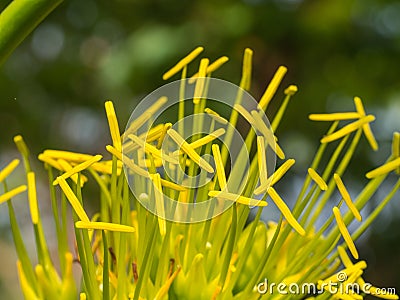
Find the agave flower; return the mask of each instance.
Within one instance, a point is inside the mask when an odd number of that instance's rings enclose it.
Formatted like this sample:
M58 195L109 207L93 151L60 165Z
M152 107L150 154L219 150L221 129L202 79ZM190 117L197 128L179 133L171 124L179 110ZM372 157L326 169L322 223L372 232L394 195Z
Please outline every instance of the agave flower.
M387 293L367 283L362 276L368 263L359 259L356 241L399 190L400 180L374 210L362 220L360 212L392 170L400 175L400 133L394 132L392 154L383 165L367 173L368 183L355 199L351 199L342 177L363 134L375 151L378 147L369 125L375 116L367 115L360 98L354 98L355 110L351 112L309 115L311 120L332 122L306 174L304 183L292 208L281 197L274 186L295 163L295 159L286 157L274 134L297 87L291 84L285 91L284 100L270 124L264 114L286 72L286 67L279 67L259 102L252 103L249 94L251 79L252 51L247 48L244 53L242 77L239 87L212 79L211 75L229 59L223 57L210 64L206 57L201 60L198 72L188 79L187 66L204 50L200 46L163 75L165 81L181 72L181 80L169 86L177 100L170 107L176 116L168 122L158 116L171 99L156 92L133 114L122 136L112 101L106 101L105 106L112 143L105 148L111 155L111 160L104 160L102 155L94 155L58 150L46 150L38 156L48 173L51 204L58 241L58 262L53 263L49 252L37 199L35 173L31 168L29 151L21 136L16 136L14 140L24 162L27 184L8 189L6 179L20 162L16 158L0 171L0 181L4 186L4 193L0 195L0 203L7 203L18 260L17 266L22 292L26 299L188 299L266 299L289 296L294 299L310 297L319 298L359 299L368 294L387 299L399 299L394 293ZM38 264L33 266L20 232L11 198L27 191L35 238ZM88 198L83 193L84 185L97 183L99 212L89 217L86 211ZM269 201L279 208L281 216L277 223L261 221L261 215ZM72 208L75 239L71 248L67 233L69 204ZM333 212L320 228L316 225L323 208L329 206ZM72 275L73 263L79 264L82 272L81 282ZM217 94L228 99L228 107L215 102ZM347 230L352 221L359 225L353 233ZM326 157L326 147L334 147L334 153ZM336 188L342 197L333 196ZM216 90L212 85L217 82L220 88ZM274 171L275 159L280 166ZM249 218L252 209L256 217Z

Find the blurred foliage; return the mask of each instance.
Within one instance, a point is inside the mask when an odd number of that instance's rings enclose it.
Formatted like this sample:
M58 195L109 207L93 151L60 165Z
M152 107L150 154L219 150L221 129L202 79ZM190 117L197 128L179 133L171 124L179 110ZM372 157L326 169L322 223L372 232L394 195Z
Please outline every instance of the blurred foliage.
M60 5L23 43L0 69L0 164L4 165L8 158L4 157L12 148L12 137L17 134L23 134L35 155L46 147L91 152L103 152L103 145L109 140L102 103L107 99L113 99L122 125L128 120L131 111L143 96L163 84L162 73L195 47L201 44L206 49L204 54L213 60L222 55L230 56L230 63L213 75L238 83L241 75L240 67L244 47L254 49L254 64L252 93L257 99L279 65L283 64L290 68L277 97L283 97L282 90L291 83L299 85L299 91L288 110L284 124L278 131L289 157L299 157L301 171L310 158L307 154L315 149L319 139L328 127L307 120L308 113L353 110L352 96L362 97L368 111L378 116L372 127L382 148L373 154L364 140L352 167L357 178L388 157L392 131L400 129L400 5L397 1L369 0L302 1L298 0L209 0L199 1L153 0L146 1L132 0L99 1L91 0L69 0ZM389 261L390 270L399 270L399 235L397 235L395 251L386 258L397 262L397 268ZM399 275L389 275L383 284L400 287ZM11 1L0 0L0 10ZM385 259L380 257L375 260L385 265ZM380 271L374 276L382 278L384 274ZM188 74L196 72L195 65Z

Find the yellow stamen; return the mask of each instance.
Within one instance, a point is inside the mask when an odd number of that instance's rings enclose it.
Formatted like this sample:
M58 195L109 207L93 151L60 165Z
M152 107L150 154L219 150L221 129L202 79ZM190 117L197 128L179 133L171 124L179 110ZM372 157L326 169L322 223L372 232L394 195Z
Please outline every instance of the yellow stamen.
M259 102L259 106L264 112L275 93L283 78L287 71L287 68L283 66L280 66L276 72L270 83L267 88Z
M264 121L260 115L258 111L252 110L251 114L255 123L253 125L257 130L261 132L265 139L272 149L280 159L285 159L285 155L283 151L277 142L276 143L277 139L274 135L270 128L266 125Z
M228 61L230 59L226 56L222 56L208 66L206 71L206 75L208 75L214 72L215 71ZM197 72L190 78L188 82L190 84L194 83L197 78L198 76L199 78L199 73Z
M283 163L274 173L272 176L272 179L271 186L275 185L287 172L295 163L295 160L293 159L289 159Z
M19 164L20 161L17 159L15 159L12 161L5 167L0 171L0 183L4 181L4 179L10 175Z
M335 217L339 230L341 233L350 251L355 259L359 258L358 252L352 239L343 220L339 209L335 206L334 208L333 206L333 213Z
M166 180L162 178L160 178L161 182L161 185L167 188L169 188L173 189L177 191L186 191L188 190L184 187L173 182ZM148 174L147 178L148 177L153 178L154 174Z
M123 155L122 158L122 162L131 170L141 176L146 177L144 178L149 178L149 173L145 170L141 168L132 161L134 160L129 159L127 156Z
M381 175L386 174L394 170L399 167L400 167L400 157L398 158L393 160L371 171L366 174L367 179L371 179L377 177Z
M267 165L265 151L265 144L263 136L257 136L257 157L259 169L259 174L261 185L265 185L268 181L267 174Z
M23 270L21 262L18 259L17 263L17 267L18 275L20 281L20 285L25 299L39 300L39 298L36 294L32 288L29 284L27 280L26 276Z
M21 135L18 135L14 137L14 143L15 143L17 147L19 152L21 153L23 157L28 157L29 155L29 151L24 140L23 139Z
M283 200L278 194L273 187L270 187L267 191L268 194L277 206L281 212L288 222L292 227L294 229L302 236L304 236L306 232L303 228L297 221L292 214L290 210L286 204Z
M67 172L73 169L73 168L66 160L62 159L58 159L57 162L62 168L63 170ZM81 179L80 185L83 186L83 183L88 181L87 177L82 174L81 175L80 177ZM75 174L71 176L71 179L75 182L73 183L78 184L78 174Z
M27 187L26 185L22 185L18 187L11 190L7 192L2 195L0 195L0 204L4 202L9 200L15 196L25 191L26 191Z
M285 89L284 94L292 96L296 93L297 93L298 89L299 88L295 85L290 85L289 87Z
M245 205L262 207L267 206L268 203L265 201L254 199L239 195L231 193L218 191L210 191L207 196L213 197L220 198L222 199L240 203Z
M118 122L112 101L106 101L105 104L105 108L109 125L110 132L114 147L120 152L122 148L121 143L121 137Z
M37 198L36 189L35 176L34 172L29 172L27 175L28 191L28 195L29 203L31 218L33 224L38 224L39 217L38 208Z
M326 183L323 179L314 169L310 168L308 169L308 173L313 180L314 180L321 190L327 190L327 188L328 188Z
M90 166L90 168L98 172L111 175L112 173L112 161L105 161L101 162L95 163ZM117 161L117 175L119 176L122 170L122 163L121 161Z
M240 85L241 88L247 91L250 89L251 82L252 68L252 60L253 52L250 48L246 48L244 52L242 70L242 75Z
M154 146L146 142L135 135L131 134L128 137L134 142L136 143L147 152L153 154L153 155L166 161L175 164L179 164L178 160L166 154L161 150L158 149Z
M226 189L227 182L225 172L224 165L221 156L219 145L215 144L213 144L212 147L212 151L215 163L215 166L218 180L220 187L221 191L222 190Z
M124 225L105 222L92 222L78 221L74 224L76 228L84 229L97 230L103 230L120 232L133 233L135 230L135 228L131 226Z
M210 164L201 157L199 155L174 129L170 129L167 133L175 142L178 146L180 146L185 153L197 164L202 168L206 170L208 172L213 174L214 170Z
M179 196L179 200L180 202L187 203L188 191L186 190L182 191L180 191Z
M165 210L164 205L164 198L163 200L164 195L162 189L160 174L158 173L157 173L151 176L154 184L155 199L156 203L156 207L158 219L159 228L161 236L165 236L166 232Z
M378 150L378 145L376 140L372 132L369 124L364 124L363 126L363 130L366 137L371 147L374 151ZM360 98L358 97L354 97L354 101L356 108L357 112L363 117L367 115L366 114L364 107Z
M251 114L241 105L239 104L235 104L234 107L234 109L240 113L246 120L249 124L254 125L255 123L255 121Z
M63 169L58 162L54 159L42 153L38 155L38 159L50 166L59 170L63 171Z
M350 195L347 190L342 180L338 174L336 172L334 175L334 179L338 188L340 193L345 201L350 210L358 221L362 222L362 218L358 210L355 206L351 199Z
M46 156L55 159L63 159L67 161L71 161L80 163L88 160L92 158L93 156L91 155L78 153L66 151L56 150L45 150L42 154Z
M154 115L163 105L167 103L168 99L166 96L163 96L161 97L144 112L147 113L151 113L149 114Z
M80 294L80 300L86 300L87 298L86 293L82 292Z
M210 134L199 139L189 144L192 147L190 148L196 149L213 141L224 134L225 134L225 129L221 128L219 128ZM183 152L182 150L178 150L174 152L173 153L174 156L178 155Z
M152 114L151 113L146 111L146 112L142 114L136 119L131 122L129 126L121 136L122 139L124 139L128 136L127 135L135 132L143 126L152 116Z
M68 171L61 175L64 179L66 179L88 168L93 164L96 162L100 161L102 158L102 156L100 155L96 155L87 161L79 164L68 170ZM53 181L53 185L57 185L59 181L55 180Z
M360 119L360 117L361 117L359 113L350 112L347 112L343 113L339 113L319 114L311 114L309 115L309 119L313 121L336 121L345 120Z
M139 160L139 166L142 167L150 168L154 162L154 167L158 168L163 166L163 164L162 160L158 158L155 158L152 160L149 159Z
M347 135L363 126L365 124L371 122L375 120L375 118L372 114L362 118L354 122L347 125L333 133L324 137L321 139L321 143L326 143L334 141L338 139Z
M166 133L171 127L172 129L172 123L166 123L163 127L162 132L158 140L157 144L157 148L160 149L164 140ZM147 140L146 142L148 143Z
M90 221L85 211L80 202L68 184L65 179L60 176L56 178L62 190L69 201L75 212L78 215L79 219L86 222L90 222Z
M351 261L351 260L347 254L346 250L341 246L338 246L337 249L342 262L345 267L348 268L354 265L353 264Z
M400 132L394 132L393 136L392 149L392 155L395 159L396 158L400 157ZM396 171L397 174L400 174L400 166Z
M204 98L204 91L207 67L209 63L209 61L207 58L203 58L200 63L199 72L199 77L197 78L196 85L194 91L193 104L199 104L201 99Z
M204 111L213 119L217 122L222 124L224 125L228 123L228 120L227 120L219 115L218 113L209 108L205 108L205 110Z
M203 47L198 47L195 49L185 57L179 61L176 65L166 72L163 76L163 80L167 80L180 71L187 65L195 59L204 49Z

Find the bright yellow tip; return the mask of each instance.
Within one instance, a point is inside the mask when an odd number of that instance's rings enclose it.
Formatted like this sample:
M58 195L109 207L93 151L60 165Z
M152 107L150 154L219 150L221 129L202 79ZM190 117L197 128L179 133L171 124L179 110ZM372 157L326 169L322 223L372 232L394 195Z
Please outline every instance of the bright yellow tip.
M267 88L260 100L259 105L260 109L264 111L265 111L269 103L274 95L282 80L287 71L287 68L283 66L280 66L276 72L270 83Z
M369 125L370 124L364 124L362 128L363 128L364 133L371 147L374 151L378 150L378 145L376 140L373 134ZM357 111L362 117L366 116L366 113L364 107L360 98L358 97L354 97L354 101Z
M200 63L199 72L199 76L197 79L194 91L193 103L195 104L199 104L201 99L204 98L204 91L206 79L206 75L207 67L209 63L209 61L207 58L203 58Z
M44 156L49 157L53 159L63 159L67 161L71 161L79 163L86 161L92 158L93 156L91 155L66 151L56 150L45 150L43 153Z
M30 172L27 174L28 190L28 196L30 209L31 219L33 224L37 224L38 223L39 215L38 210L37 195L36 191L35 174L34 172Z
M254 126L255 125L255 121L253 117L242 105L238 104L234 104L234 109L241 115L245 118L248 123Z
M335 206L334 208L333 206L333 213L337 223L339 230L343 237L350 251L355 259L359 258L358 252L352 239L343 220L339 209Z
M86 293L82 292L80 294L80 300L86 300L87 298Z
M154 184L154 191L155 195L156 207L158 219L159 228L161 236L165 236L166 234L166 227L165 214L164 199L164 195L162 189L160 173L157 173L151 176Z
M308 169L308 173L313 180L314 180L321 190L327 190L328 187L326 183L323 179L314 169L310 168Z
M21 135L18 135L14 137L14 142L16 145L18 149L18 150L21 154L25 158L29 156L29 151L24 140L23 139Z
M388 173L394 170L399 167L400 167L400 157L398 158L393 160L371 171L366 174L367 179L371 179Z
M225 134L225 132L226 132L224 128L220 128L216 130L208 135L201 138L189 144L194 149L196 149L213 141L221 136Z
M267 191L267 192L279 209L290 225L302 236L304 236L306 232L305 231L303 227L299 224L292 214L290 210L286 204L283 200L278 194L275 190L274 188L270 187Z
M119 132L119 127L117 119L112 101L106 101L105 104L105 108L109 125L110 132L114 147L120 152L122 148L120 130Z
M97 155L86 161L84 162L75 166L60 176L63 177L65 179L69 178L74 175L88 168L95 163L101 160L102 158L102 156L101 155ZM57 185L59 181L55 180L53 181L53 185Z
M262 136L257 136L257 158L259 169L259 174L261 185L265 185L268 183L267 172L267 164L265 152L265 146L264 137Z
M221 191L222 190L226 189L227 182L226 178L224 165L222 160L219 145L215 144L214 144L212 146L212 151L215 163L215 166L218 180L220 187Z
M54 159L50 157L45 155L43 153L38 155L38 159L43 162L47 164L47 165L57 169L63 171L63 169L61 165Z
M240 85L241 88L247 91L250 89L251 84L252 66L252 62L253 52L250 48L246 48L244 52L242 70L242 75Z
M12 161L5 167L0 171L0 183L4 181L4 179L10 175L19 164L20 161L17 159L15 159Z
M292 96L296 93L297 93L298 89L299 88L295 85L290 85L289 87L285 89L284 93L287 95Z
M58 184L59 184L62 190L69 201L75 212L78 215L79 219L85 222L89 223L90 221L85 211L80 202L66 181L63 177L59 176L60 177L57 177Z
M293 159L289 159L286 161L273 173L272 178L271 186L275 185L287 172L295 163L295 160Z
M204 49L203 47L198 47L195 49L185 57L182 59L173 67L165 73L164 74L162 78L164 79L162 80L167 80L176 74L180 71L187 65L195 59Z
M228 123L228 120L227 120L219 115L218 113L209 108L205 108L205 110L204 111L213 119L217 122L222 124L224 125Z
M75 223L75 227L80 229L99 230L103 230L120 232L131 233L135 232L135 228L131 226L124 225L105 222L94 222L78 221Z
M340 193L345 201L350 210L358 221L362 222L362 218L358 210L355 206L351 199L351 198L342 180L338 174L336 172L334 175L334 179L338 188Z
M339 113L319 114L311 114L309 115L309 119L313 121L338 121L345 120L360 119L360 117L361 117L359 113L350 112L347 112L343 113Z
M2 195L0 195L0 204L4 202L9 200L15 196L25 191L26 191L27 187L26 185L22 185L18 187L11 190L7 192Z
M231 193L218 191L210 191L208 194L209 197L215 197L221 199L227 200L240 203L245 205L254 206L264 207L268 205L269 204L265 201L254 199L239 195Z
M63 159L58 159L57 162L62 168L63 171L67 172L73 169L72 165L70 163ZM86 182L88 181L87 177L82 174L80 176L80 183L81 187L83 186L84 182ZM78 184L78 174L73 174L71 177L75 184Z
M184 152L197 164L202 168L208 172L210 173L214 173L214 170L210 164L205 160L201 157L199 155L174 129L170 129L167 133Z
M347 268L348 268L354 265L353 264L351 260L347 254L346 250L341 246L338 246L337 248L340 258L343 263L343 265Z
M356 130L360 128L365 124L366 124L375 120L375 117L372 115L368 115L354 122L347 125L333 133L326 136L321 139L321 143L326 143L334 141L351 133Z
M223 56L221 57L212 63L208 66L206 71L206 75L209 75L215 71L228 61L230 59L226 56ZM197 72L189 79L189 83L191 84L199 77L199 73Z

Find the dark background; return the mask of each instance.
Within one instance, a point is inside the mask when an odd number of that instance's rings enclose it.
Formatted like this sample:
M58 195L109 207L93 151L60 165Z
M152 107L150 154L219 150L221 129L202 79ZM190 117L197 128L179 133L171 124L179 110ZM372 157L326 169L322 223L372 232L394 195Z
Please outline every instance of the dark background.
M17 133L24 136L34 156L47 147L94 153L104 153L104 145L110 142L104 110L104 101L112 98L122 127L138 101L148 93L163 84L161 75L178 60L200 44L205 47L204 55L214 60L222 55L230 56L230 61L213 75L236 83L240 81L242 53L247 46L254 50L253 84L250 92L258 99L278 66L284 64L289 70L274 103L280 103L284 87L296 83L300 90L291 103L277 134L288 157L296 158L295 175L303 176L321 137L328 125L309 121L307 115L312 112L354 111L352 97L357 95L362 98L368 112L376 115L377 119L372 126L381 149L374 153L363 138L344 180L351 183L350 192L354 197L366 183L365 172L384 162L389 155L392 132L400 129L400 4L396 1L366 0L312 1L290 0L157 1L121 0L112 1L72 0L63 3L29 36L0 69L0 168L16 156L12 139ZM358 243L361 258L366 259L369 265L365 277L370 283L400 289L399 198L398 194L373 227ZM0 206L0 263L10 267L0 273L0 298L21 296L11 292L15 288L15 255L10 242L6 205ZM383 195L377 195L371 202L378 203ZM10 2L0 0L0 10ZM189 72L195 72L197 61ZM296 176L288 177L295 182ZM295 185L287 183L289 189Z

